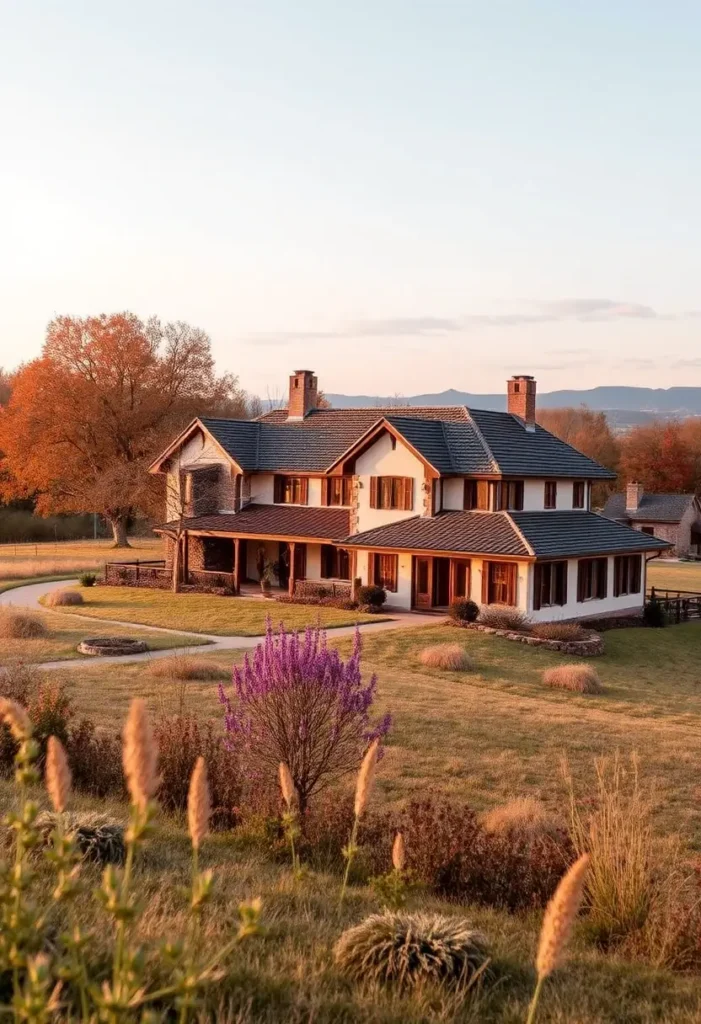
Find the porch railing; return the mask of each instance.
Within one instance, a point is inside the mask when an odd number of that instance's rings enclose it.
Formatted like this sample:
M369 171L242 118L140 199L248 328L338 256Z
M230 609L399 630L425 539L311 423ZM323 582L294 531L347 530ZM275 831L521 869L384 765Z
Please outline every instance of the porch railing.
M352 592L352 585L350 581L326 579L322 580L297 580L295 587L295 596L306 598L322 598L326 597L346 599L350 600Z
M701 592L678 590L669 590L652 587L648 590L647 598L649 602L655 601L664 610L671 621L678 623L692 619L701 619Z
M166 568L166 560L137 560L133 562L110 562L105 564L105 583L109 585L122 586L150 587L156 589L168 589L172 582L172 571Z

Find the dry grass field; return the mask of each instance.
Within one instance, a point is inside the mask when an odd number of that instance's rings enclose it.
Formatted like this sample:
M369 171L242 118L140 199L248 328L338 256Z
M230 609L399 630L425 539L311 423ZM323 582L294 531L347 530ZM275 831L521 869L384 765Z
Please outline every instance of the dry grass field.
M158 559L162 557L163 546L160 539L136 538L131 540L129 549L116 551L110 540L25 544L0 544L0 589L4 589L2 585L19 580L28 582L48 577L60 577L85 571L100 571L106 561L115 560L133 561L137 559Z
M669 562L657 558L648 565L648 587L653 586L663 589L677 589L701 592L701 562Z
M67 608L63 611L94 617L217 635L255 636L264 634L268 616L276 623L283 622L288 629L301 629L318 621L324 626L341 626L364 622L380 621L382 616L324 607L289 604L245 598L225 598L215 595L185 593L176 595L170 592L135 588L99 586L83 590L84 604L78 608Z

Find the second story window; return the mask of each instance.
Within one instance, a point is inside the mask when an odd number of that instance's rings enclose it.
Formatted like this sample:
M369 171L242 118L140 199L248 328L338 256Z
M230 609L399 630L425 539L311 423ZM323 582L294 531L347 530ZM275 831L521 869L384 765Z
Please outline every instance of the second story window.
M573 484L573 508L578 509L585 509L586 491L586 485L584 481L575 481Z
M291 504L306 505L308 502L308 479L304 477L288 476L276 475L274 481L274 502L281 504Z
M524 505L524 481L512 481L502 480L492 485L494 488L494 500L493 507L495 511L504 510L522 510Z
M489 490L489 481L485 480L480 480L466 479L464 482L464 491L463 508L466 510L489 510L490 495Z
M557 506L557 481L546 481L544 487L544 509L555 509Z
M321 482L322 492L322 505L331 506L350 506L352 503L352 476L324 477Z
M403 510L413 510L413 490L414 482L412 477L378 476L370 478L370 507L374 509Z

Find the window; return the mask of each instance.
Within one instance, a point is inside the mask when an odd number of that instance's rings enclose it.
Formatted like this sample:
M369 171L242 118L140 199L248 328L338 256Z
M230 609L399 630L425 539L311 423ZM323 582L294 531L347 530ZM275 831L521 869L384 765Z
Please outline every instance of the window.
M322 495L321 504L327 506L350 506L352 503L352 486L353 480L352 476L324 477L321 482L322 486Z
M575 481L573 484L573 508L577 509L581 509L585 508L586 485L584 481Z
M484 562L482 588L483 603L512 605L516 605L517 571L516 563L491 562Z
M388 591L397 592L398 564L398 556L395 554L378 554L371 555L372 582Z
M370 507L376 509L411 510L413 506L413 486L414 482L411 477L400 477L382 476L370 478Z
M640 593L641 587L641 559L639 555L615 556L614 563L614 596L631 595Z
M533 606L535 611L545 607L564 606L567 602L567 561L558 561L557 562L541 563L535 563Z
M463 560L454 560L452 564L453 566L453 587L452 598L467 598L470 594L471 570L471 562Z
M642 526L641 530L644 534L649 535L655 537L655 530L653 526Z
M496 483L492 484L494 491L494 499L493 506L494 510L522 510L524 501L524 485L523 481L509 481L503 480Z
M275 503L306 505L308 502L308 479L305 477L283 476L275 476L274 481L274 499Z
M321 574L322 578L350 580L350 558L347 550L330 545L321 545Z
M478 480L466 479L464 482L464 493L463 508L466 510L488 510L490 497L489 486L489 482L485 480Z
M581 602L594 599L604 599L607 594L607 576L608 562L607 558L596 558L594 559L580 560L578 566L578 601Z
M547 509L555 509L557 506L557 481L545 481L544 500L544 507Z

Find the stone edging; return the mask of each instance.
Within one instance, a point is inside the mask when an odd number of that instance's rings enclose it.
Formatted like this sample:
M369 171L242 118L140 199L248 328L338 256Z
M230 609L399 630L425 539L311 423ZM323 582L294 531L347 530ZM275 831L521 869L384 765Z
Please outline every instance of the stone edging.
M459 627L505 638L509 640L536 647L580 657L591 657L603 655L605 649L604 638L596 633L592 633L587 639L578 641L562 641L543 638L513 630L499 629L479 623L454 622Z
M128 637L92 637L81 642L78 646L78 651L83 654L97 656L117 656L130 655L147 652L149 648L146 642Z

